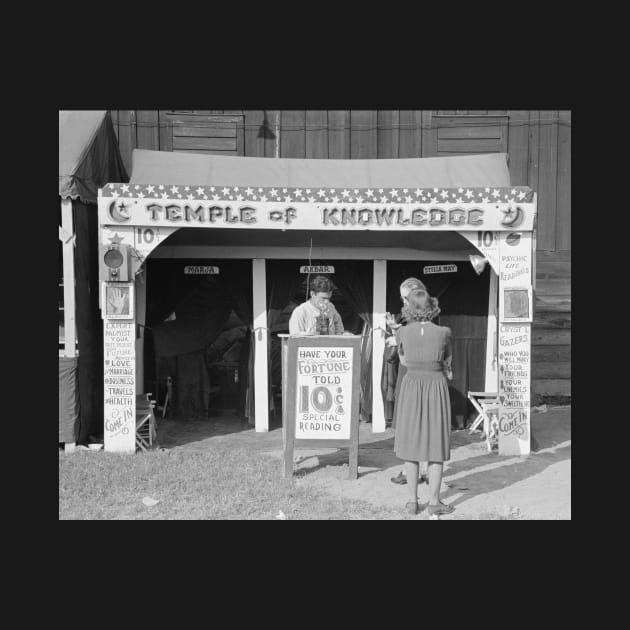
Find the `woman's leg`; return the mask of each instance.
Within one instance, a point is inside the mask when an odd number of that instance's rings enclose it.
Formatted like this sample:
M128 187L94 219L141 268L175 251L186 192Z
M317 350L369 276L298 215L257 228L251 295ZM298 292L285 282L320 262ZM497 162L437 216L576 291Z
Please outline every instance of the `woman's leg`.
M429 505L433 505L436 506L440 504L439 497L440 492L443 468L443 462L428 462L429 480Z
M409 490L409 502L417 502L418 472L419 466L418 462L409 461L405 461L405 466L407 479L407 483Z

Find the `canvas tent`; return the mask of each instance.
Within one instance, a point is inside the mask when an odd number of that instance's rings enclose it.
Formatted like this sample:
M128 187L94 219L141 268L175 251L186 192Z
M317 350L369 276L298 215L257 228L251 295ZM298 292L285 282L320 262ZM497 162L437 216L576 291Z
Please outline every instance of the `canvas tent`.
M60 313L59 392L59 441L68 444L86 442L92 432L102 432L102 326L98 305L98 221L96 203L99 188L109 181L126 182L128 178L119 151L117 139L109 113L105 111L59 111L59 192L61 209L59 227L60 254L59 263L64 272L58 274L63 292L63 319Z

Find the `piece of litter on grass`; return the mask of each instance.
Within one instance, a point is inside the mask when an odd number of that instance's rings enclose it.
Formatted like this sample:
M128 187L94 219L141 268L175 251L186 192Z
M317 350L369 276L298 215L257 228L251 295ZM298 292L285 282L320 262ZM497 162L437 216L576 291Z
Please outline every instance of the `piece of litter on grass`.
M288 518L281 509L279 512L276 516L275 518L279 520L288 520Z
M439 516L436 514L429 516L429 520L439 520Z
M512 509L510 513L513 517L517 518L521 518L522 516L522 514L520 508L516 507Z
M143 504L148 507L151 507L159 503L159 500L154 499L150 497L144 497L142 500Z

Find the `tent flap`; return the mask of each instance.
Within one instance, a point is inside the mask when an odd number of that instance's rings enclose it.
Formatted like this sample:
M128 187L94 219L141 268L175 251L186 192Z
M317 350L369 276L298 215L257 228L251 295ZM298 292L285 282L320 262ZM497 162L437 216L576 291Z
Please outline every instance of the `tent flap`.
M478 186L507 187L511 186L506 153L445 157L362 160L263 158L207 155L135 149L132 156L131 184L144 184L245 186L312 187L418 187L423 188L434 187L449 188L462 186L473 187Z
M79 199L84 203L96 204L99 187L103 187L108 181L127 182L128 178L120 153L116 136L110 114L105 111L59 111L59 195L63 198Z

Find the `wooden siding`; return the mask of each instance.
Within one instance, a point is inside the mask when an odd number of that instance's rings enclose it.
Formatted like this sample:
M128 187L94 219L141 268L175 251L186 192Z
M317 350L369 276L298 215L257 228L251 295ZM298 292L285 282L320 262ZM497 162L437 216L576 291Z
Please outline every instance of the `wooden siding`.
M571 111L495 110L305 110L296 111L258 110L218 110L136 111L111 111L123 160L130 173L132 148L248 156L335 159L386 159L507 152L512 185L529 185L538 193L536 277L532 385L535 400L544 400L545 396L570 396L571 266Z

